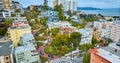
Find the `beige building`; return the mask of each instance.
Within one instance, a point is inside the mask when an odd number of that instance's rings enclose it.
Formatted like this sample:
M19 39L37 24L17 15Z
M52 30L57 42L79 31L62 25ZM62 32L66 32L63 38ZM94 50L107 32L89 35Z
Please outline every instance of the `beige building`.
M14 63L13 60L13 51L12 42L0 42L0 63Z
M3 1L3 8L8 10L11 9L12 9L12 0L0 0L2 3Z
M8 31L10 39L13 41L13 45L16 46L17 46L20 40L21 36L22 36L26 33L31 33L31 27L29 26L22 26L18 27L13 28L15 27L13 27L9 28Z
M110 29L110 33L109 36L110 34L110 39L111 39L116 42L119 42L120 40L120 21L114 21L113 24Z
M59 33L62 34L68 34L70 37L70 35L72 32L76 32L77 30L78 29L74 27L68 28L70 27L60 27L59 29Z

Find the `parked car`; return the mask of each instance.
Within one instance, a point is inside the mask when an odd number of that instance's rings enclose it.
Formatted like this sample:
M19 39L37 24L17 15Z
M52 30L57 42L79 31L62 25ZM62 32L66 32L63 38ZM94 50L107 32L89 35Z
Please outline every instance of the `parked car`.
M116 45L119 46L120 46L120 42L117 42Z
M44 51L42 50L40 50L40 54L43 55L44 55Z
M45 47L49 44L47 43L43 45L45 46L43 47Z
M54 58L55 57L51 54L48 54L49 59L50 58Z

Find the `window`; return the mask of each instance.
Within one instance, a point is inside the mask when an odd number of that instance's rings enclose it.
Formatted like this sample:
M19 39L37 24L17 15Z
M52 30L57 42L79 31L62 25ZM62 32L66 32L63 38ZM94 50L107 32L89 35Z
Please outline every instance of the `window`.
M8 60L8 57L6 57L6 60Z

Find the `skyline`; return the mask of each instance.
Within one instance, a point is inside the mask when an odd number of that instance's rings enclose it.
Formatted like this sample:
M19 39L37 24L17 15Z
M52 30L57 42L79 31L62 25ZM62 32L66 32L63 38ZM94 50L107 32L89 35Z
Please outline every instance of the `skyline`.
M78 7L89 7L102 8L120 8L119 3L120 5L120 0L114 0L116 1L112 0L99 0L101 1L95 0L77 0L78 2ZM31 0L13 0L16 1L20 2L23 6L24 7L28 7L30 5L42 5L44 0L33 0L35 1ZM53 5L53 0L48 0L48 4L51 8Z

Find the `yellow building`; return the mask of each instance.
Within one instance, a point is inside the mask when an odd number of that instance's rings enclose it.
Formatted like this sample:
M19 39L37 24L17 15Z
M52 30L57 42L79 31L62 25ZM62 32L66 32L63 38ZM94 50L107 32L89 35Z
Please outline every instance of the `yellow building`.
M5 9L12 9L12 0L2 0L4 8Z
M8 29L9 36L12 41L13 41L13 45L16 47L18 44L21 37L22 36L26 33L31 33L31 27L29 26L20 26L22 27L18 27L14 28L12 27Z

